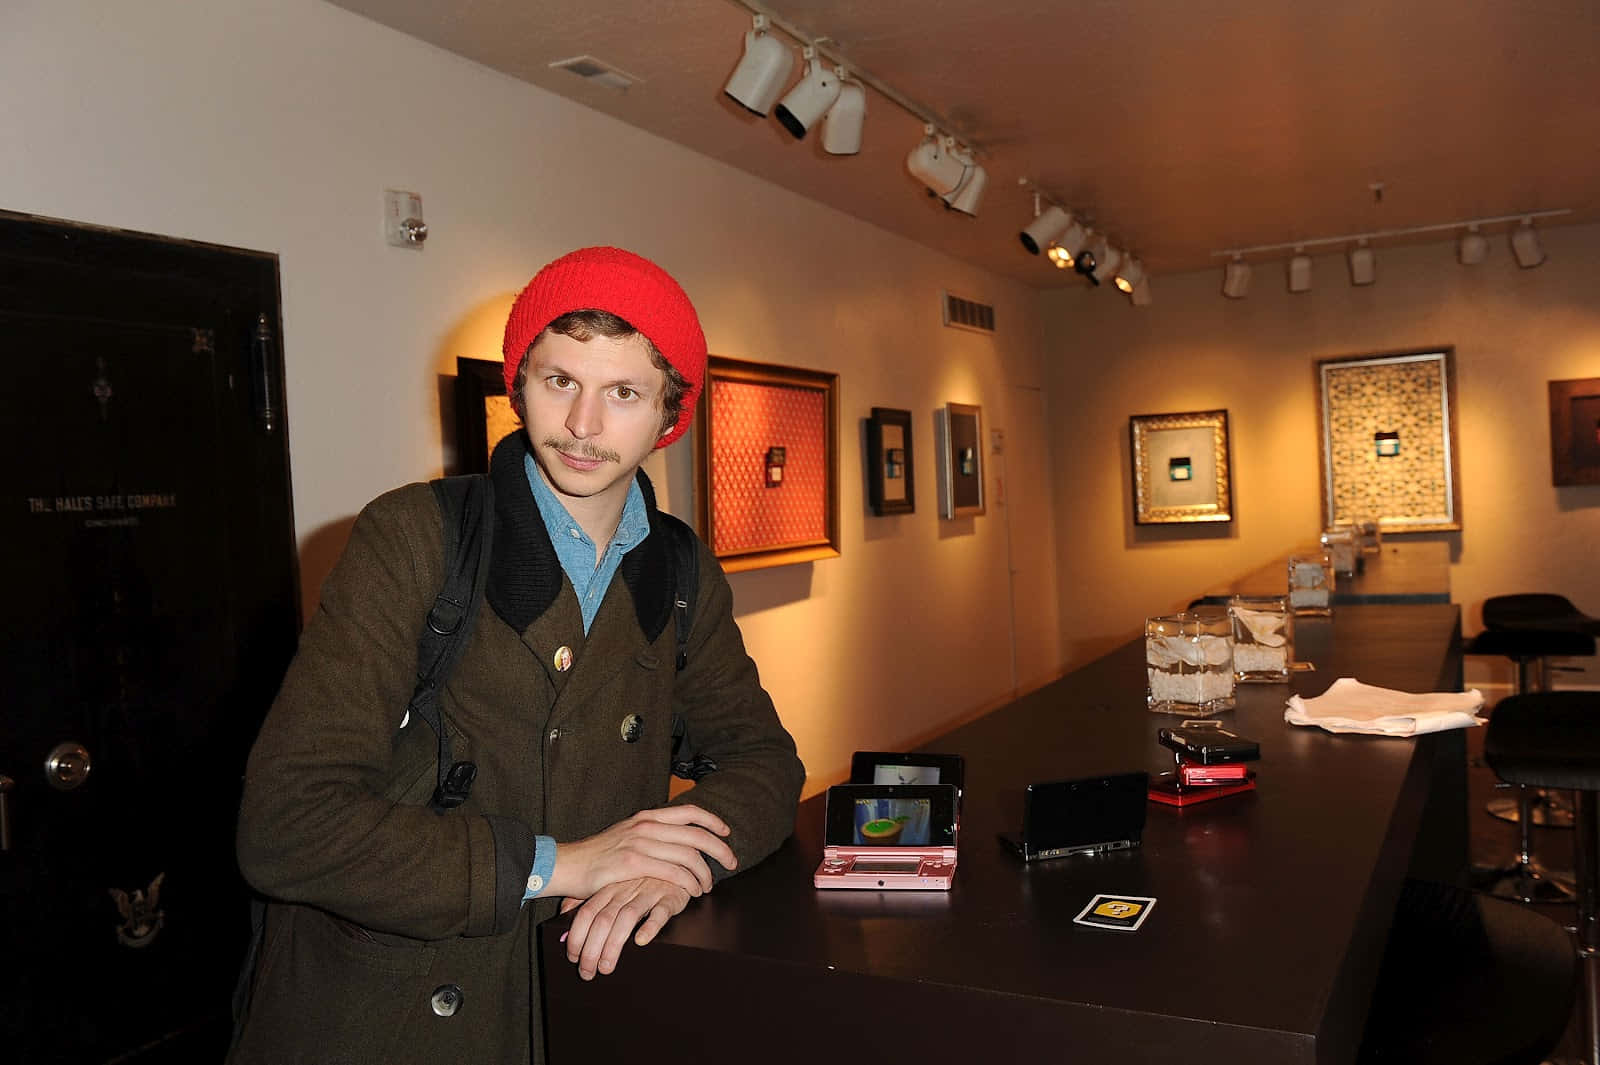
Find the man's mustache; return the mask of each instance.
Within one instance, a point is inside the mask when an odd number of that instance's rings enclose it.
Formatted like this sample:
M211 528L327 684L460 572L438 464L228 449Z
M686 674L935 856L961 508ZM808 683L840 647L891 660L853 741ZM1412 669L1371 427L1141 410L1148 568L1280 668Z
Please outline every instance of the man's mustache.
M554 436L549 436L543 442L544 446L584 460L620 463L620 455L616 452L602 448L583 440L563 440Z

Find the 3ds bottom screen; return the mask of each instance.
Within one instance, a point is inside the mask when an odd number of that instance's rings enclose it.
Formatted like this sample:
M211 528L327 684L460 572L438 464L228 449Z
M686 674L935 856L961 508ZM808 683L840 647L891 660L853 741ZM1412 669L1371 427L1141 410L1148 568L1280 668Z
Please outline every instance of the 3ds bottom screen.
M926 799L858 799L854 805L854 846L926 846L930 840L931 802Z

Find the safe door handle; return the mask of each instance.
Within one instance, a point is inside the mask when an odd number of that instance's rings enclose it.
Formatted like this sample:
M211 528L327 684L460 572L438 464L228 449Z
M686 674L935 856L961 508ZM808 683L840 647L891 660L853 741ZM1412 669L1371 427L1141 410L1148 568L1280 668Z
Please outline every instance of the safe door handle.
M16 785L12 779L0 774L0 852L7 852L11 850L10 801L10 795Z

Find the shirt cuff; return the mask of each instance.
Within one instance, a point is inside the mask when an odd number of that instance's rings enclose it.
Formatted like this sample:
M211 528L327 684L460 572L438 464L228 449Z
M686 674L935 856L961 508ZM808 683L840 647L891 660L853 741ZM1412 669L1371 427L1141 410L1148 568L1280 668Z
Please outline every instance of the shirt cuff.
M535 845L533 865L525 887L524 901L538 897L543 892L549 881L556 861L557 845L553 837L540 835L535 837Z

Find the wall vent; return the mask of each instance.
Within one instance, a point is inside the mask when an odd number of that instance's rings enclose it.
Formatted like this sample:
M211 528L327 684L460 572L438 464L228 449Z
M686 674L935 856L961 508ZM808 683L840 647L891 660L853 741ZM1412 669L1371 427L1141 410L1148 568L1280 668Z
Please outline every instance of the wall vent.
M943 324L949 327L963 329L988 334L995 333L995 315L993 307L976 301L966 299L943 291Z
M640 79L591 56L584 55L550 63L549 68L565 70L587 80L593 84L617 91L624 91L638 83Z

